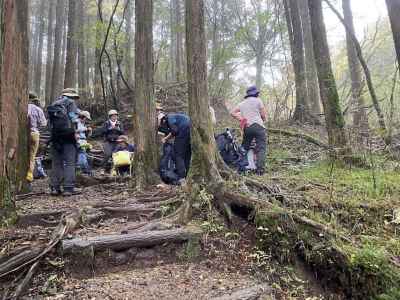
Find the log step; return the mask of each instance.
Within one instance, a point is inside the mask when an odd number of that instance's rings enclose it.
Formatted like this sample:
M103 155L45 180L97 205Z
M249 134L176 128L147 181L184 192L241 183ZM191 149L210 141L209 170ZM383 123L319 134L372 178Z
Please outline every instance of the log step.
M77 238L69 240L63 240L61 244L61 250L63 254L69 254L78 252L82 249L90 247L95 251L101 251L111 249L111 250L120 251L134 247L138 248L155 246L166 243L180 243L189 241L199 239L202 231L197 228L178 228L180 229L162 230L141 232L137 232L128 234L114 235L108 235L85 238Z

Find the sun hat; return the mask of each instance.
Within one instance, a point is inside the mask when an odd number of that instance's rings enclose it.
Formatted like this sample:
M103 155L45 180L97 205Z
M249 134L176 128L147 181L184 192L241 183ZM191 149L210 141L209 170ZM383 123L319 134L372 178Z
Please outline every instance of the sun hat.
M80 97L76 90L72 88L66 88L61 92L62 96L70 97L71 98L80 98Z
M120 135L116 141L119 142L123 142L128 143L128 137L125 135Z
M118 114L117 110L112 109L112 111L111 109L108 113L108 116L117 115L118 115Z
M89 112L87 111L81 111L80 110L79 115L84 117L89 120L91 120L91 116Z
M258 96L260 92L257 88L256 86L251 86L246 90L246 94L245 98L250 97L256 97Z

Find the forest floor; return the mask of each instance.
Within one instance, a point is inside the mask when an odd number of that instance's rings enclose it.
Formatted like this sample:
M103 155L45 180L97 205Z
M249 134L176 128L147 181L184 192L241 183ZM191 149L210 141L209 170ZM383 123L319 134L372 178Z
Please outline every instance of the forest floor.
M228 225L223 217L213 210L207 210L207 196L205 194L204 207L190 225L202 229L202 234L198 244L184 243L162 243L154 247L124 251L96 251L89 263L80 253L73 255L60 255L60 249L51 251L42 262L25 297L29 299L35 298L58 299L212 299L228 295L235 291L260 285L267 287L261 299L342 299L347 297L335 285L327 284L319 279L317 272L300 259L290 264L284 264L273 250L266 250L260 243L258 231L264 228L236 217L234 223ZM323 149L300 138L272 134L269 139L268 173L260 180L278 188L284 199L280 205L295 211L300 215L322 223L347 236L358 245L357 251L350 253L355 260L373 264L382 256L389 257L394 264L400 264L400 241L397 234L400 222L400 179L399 162L377 146L364 154L369 167L342 166L329 161ZM39 193L47 189L47 180L37 180L34 186L35 195L17 202L18 212L21 216L50 212L46 217L40 215L37 220L21 217L16 225L0 231L0 255L6 255L16 249L26 248L48 241L60 214L79 209L108 208L113 214L96 218L84 225L79 226L67 239L102 236L131 233L144 224L163 217L174 211L183 200L180 188L173 188L161 185L141 193L131 189L128 182L117 180L110 183L85 186L81 195L64 198ZM156 209L130 213L113 211L110 207L127 207L151 203L155 200L161 204ZM0 295L9 287L13 277L6 277L0 284ZM287 251L292 251L294 246L289 244ZM258 198L263 199L265 195L258 193Z

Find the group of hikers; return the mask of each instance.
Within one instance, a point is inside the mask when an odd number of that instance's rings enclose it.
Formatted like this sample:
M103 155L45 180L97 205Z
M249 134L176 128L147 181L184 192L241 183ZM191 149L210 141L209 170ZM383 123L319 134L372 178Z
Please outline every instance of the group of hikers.
M39 128L47 126L50 130L50 152L52 165L50 175L50 194L56 196L60 195L70 196L81 192L75 187L76 171L77 167L84 173L91 175L92 169L88 159L88 154L93 146L86 140L92 135L93 130L89 125L91 118L90 112L78 109L77 101L80 97L77 91L72 88L65 88L54 102L47 107L47 119L41 107L39 98L33 93L29 93L28 118L30 129L30 163L26 178L29 184L33 181L36 155L38 151L40 137ZM162 139L164 154L168 151L173 162L174 181L164 180L162 174L171 166L168 160L162 158L160 164L160 176L165 182L179 185L183 184L190 168L191 156L191 120L185 113L166 113L161 105L157 104L157 112L158 132L163 135ZM259 97L260 93L254 85L247 90L243 101L232 110L231 115L238 120L244 133L242 147L247 154L255 144L256 162L255 173L261 176L264 172L266 145L266 131L264 123L266 119L266 111L263 103ZM100 130L104 139L103 148L104 157L101 164L103 169L102 174L109 173L113 175L131 172L131 159L135 149L135 145L129 143L122 123L118 118L118 112L114 108L108 112L108 119ZM211 121L216 124L215 112L210 105Z

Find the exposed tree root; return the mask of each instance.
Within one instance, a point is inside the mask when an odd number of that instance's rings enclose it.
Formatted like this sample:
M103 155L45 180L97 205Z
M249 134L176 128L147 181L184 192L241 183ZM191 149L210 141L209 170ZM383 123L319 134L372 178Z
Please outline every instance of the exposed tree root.
M39 264L40 264L40 260L37 260L29 269L23 280L21 282L16 289L16 290L12 298L13 299L19 299L19 297L23 295L28 287L33 276L38 268Z

